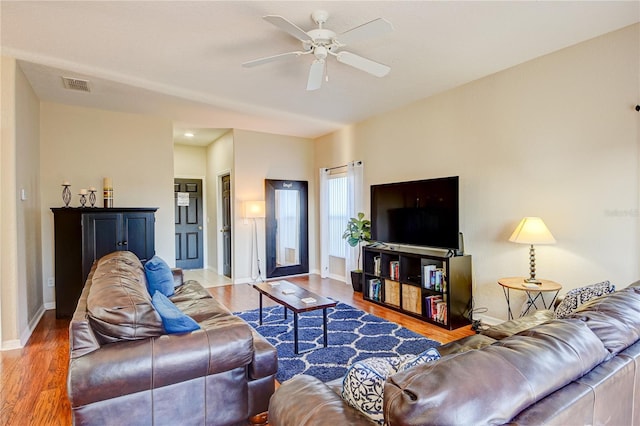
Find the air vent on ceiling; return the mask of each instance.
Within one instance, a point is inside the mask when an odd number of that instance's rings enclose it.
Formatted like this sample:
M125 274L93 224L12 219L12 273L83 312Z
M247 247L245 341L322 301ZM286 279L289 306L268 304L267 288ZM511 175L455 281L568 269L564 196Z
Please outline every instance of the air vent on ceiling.
M64 87L67 89L88 92L90 92L89 81L70 77L62 77Z

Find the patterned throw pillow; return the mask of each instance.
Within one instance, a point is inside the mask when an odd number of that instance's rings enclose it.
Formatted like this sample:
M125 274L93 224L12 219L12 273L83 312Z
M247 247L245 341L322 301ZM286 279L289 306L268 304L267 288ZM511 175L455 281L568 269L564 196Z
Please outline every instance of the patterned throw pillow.
M389 376L417 365L439 359L440 355L435 348L431 348L416 356L412 355L404 355L396 357L382 358L370 358L354 363L347 372L343 381L342 397L347 403L360 411L379 424L383 424L383 397L384 383Z
M608 281L594 284L570 290L564 297L561 302L556 308L555 313L556 318L564 318L572 313L581 305L595 298L615 291L615 286Z

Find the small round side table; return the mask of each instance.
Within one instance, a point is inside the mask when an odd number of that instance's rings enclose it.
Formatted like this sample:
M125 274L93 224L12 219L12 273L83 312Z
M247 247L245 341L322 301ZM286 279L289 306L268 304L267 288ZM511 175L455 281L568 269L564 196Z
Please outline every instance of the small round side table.
M540 301L545 309L549 309L553 306L554 302L557 297L559 292L563 288L560 284L550 280L540 279L541 284L533 284L527 283L525 277L508 277L508 278L499 278L498 283L502 287L508 307L508 319L510 320L514 318L510 304L510 290L523 291L527 294L526 308L520 315L520 317L525 316L532 308L539 309L536 302ZM543 292L555 292L548 306L543 296Z

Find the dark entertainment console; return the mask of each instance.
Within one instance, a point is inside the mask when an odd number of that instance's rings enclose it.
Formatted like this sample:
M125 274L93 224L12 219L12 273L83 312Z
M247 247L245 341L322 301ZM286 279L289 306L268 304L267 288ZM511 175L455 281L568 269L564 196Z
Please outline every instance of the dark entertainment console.
M450 330L471 324L470 315L472 300L472 259L470 255L450 256L443 252L428 249L390 246L379 247L363 246L364 271L363 294L364 299L412 316Z
M155 214L157 208L63 208L51 208L54 216L55 260L55 293L57 318L71 317L75 310L85 282L94 261L114 251L127 250L136 254L143 264L155 254Z

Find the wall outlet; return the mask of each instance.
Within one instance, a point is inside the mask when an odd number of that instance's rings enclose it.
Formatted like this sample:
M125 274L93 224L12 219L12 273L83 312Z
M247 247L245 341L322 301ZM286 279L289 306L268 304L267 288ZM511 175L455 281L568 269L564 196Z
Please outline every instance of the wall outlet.
M48 288L49 287L54 287L55 283L55 281L53 277L49 277L47 281Z

